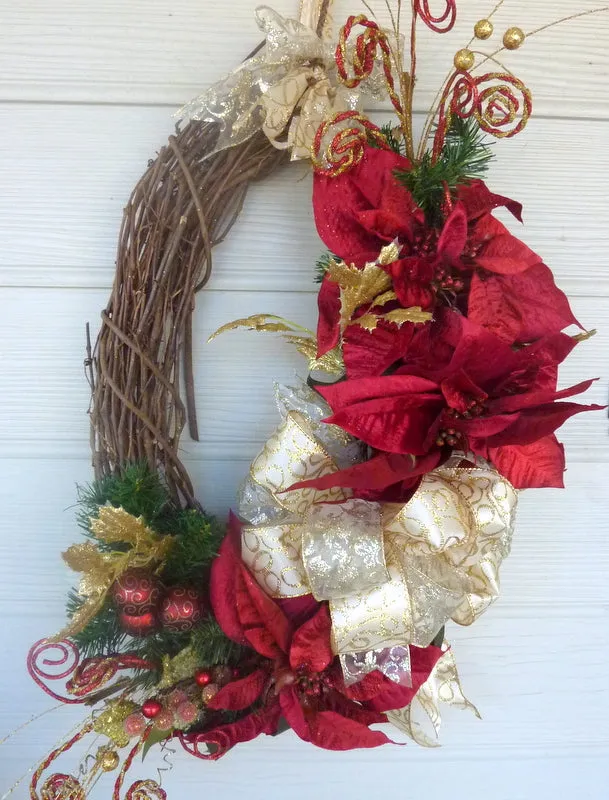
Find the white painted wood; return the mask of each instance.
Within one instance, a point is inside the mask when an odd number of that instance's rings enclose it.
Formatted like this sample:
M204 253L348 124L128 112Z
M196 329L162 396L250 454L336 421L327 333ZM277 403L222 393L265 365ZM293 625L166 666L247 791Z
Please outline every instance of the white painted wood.
M228 71L232 70L262 39L253 17L255 2L212 0L128 0L107 0L101 4L91 0L22 0L16 4L4 1L1 8L3 46L0 52L0 100L57 101L151 104L161 103L178 107ZM546 115L565 117L565 108L579 116L608 118L606 88L609 17L587 17L538 35L517 52L498 56L530 86L534 93L538 113ZM421 26L420 38L428 46L420 50L417 107L427 110L441 82L450 68L454 53L470 41L474 22L491 11L493 0L468 0L460 5L458 24L451 33L441 38ZM511 25L521 25L527 32L580 10L590 10L603 5L597 0L555 0L550 4L535 0L508 0L495 17L497 34L478 48L488 54L499 48L503 32ZM366 11L360 0L338 0L334 3L336 28L350 15ZM296 0L278 0L269 4L286 16L295 16ZM389 21L383 0L372 0L371 6L385 26ZM443 0L432 0L441 9Z
M0 525L0 610L3 656L0 666L0 736L52 704L28 679L22 665L30 643L60 628L65 594L72 581L58 554L76 538L73 510L76 483L89 480L87 390L82 368L85 321L95 324L110 285L120 213L133 184L172 129L172 110L231 67L259 41L250 0L104 0L0 0ZM462 800L549 800L558 795L605 800L609 783L609 689L606 678L609 655L609 448L606 412L574 418L562 431L568 454L567 491L547 490L523 494L513 553L503 572L503 598L474 628L451 630L466 689L485 719L448 712L443 750L428 752L413 746L347 754L323 753L299 742L292 734L244 745L218 764L201 764L177 753L174 770L163 778L171 800L198 796L362 800L378 794ZM523 136L497 145L498 159L489 180L495 190L524 201L526 226L519 235L544 255L586 326L599 328L598 336L579 347L561 372L564 386L596 374L602 378L586 396L590 402L606 403L609 327L607 98L609 15L586 18L539 35L505 60L534 90L537 115ZM251 312L272 311L314 325L315 307L312 264L322 247L312 226L309 171L299 164L253 191L238 226L217 254L211 286L199 299L195 341L201 444L183 440L184 454L203 503L223 518L252 456L276 423L271 384L303 370L301 358L273 336L235 331L206 346L207 335L222 323ZM78 710L62 708L0 747L0 795L83 716ZM455 50L467 42L472 23L493 8L491 0L460 0L460 28L445 38L424 34L431 47L421 56L417 106L425 109ZM596 6L598 0L507 0L496 17L498 36L512 23L531 29L560 16ZM338 0L336 19L362 9L357 0ZM297 0L275 0L277 10L293 14ZM107 800L111 785L100 783L92 797ZM16 800L29 797L24 785L15 792ZM381 0L371 5L387 20ZM133 777L148 775L149 760Z
M5 187L0 197L0 285L111 287L117 232L124 204L151 156L164 144L173 124L167 108L12 105L0 105L0 127L4 131L0 152L0 165ZM555 272L559 284L571 295L609 293L606 253L609 247L609 208L603 176L609 174L608 121L533 119L524 135L494 145L501 156L493 165L489 180L495 190L519 200L525 205L525 227L506 217L513 230L542 255ZM310 168L301 162L287 166L277 177L252 189L242 217L226 242L216 252L211 288L220 290L281 291L312 291L313 262L324 249L312 224ZM389 118L384 114L378 116L379 124Z
M84 322L95 322L107 296L105 290L1 289L5 310L0 320L0 340L13 342L3 359L0 390L5 415L0 419L0 441L12 454L39 452L41 441L46 448L70 446L73 454L87 456L89 443L87 423L88 387L83 377L84 341ZM252 457L277 422L273 401L273 380L288 381L298 372L306 377L306 361L276 335L242 331L228 332L207 345L207 337L225 322L254 313L276 313L312 328L316 322L316 297L314 293L246 292L205 291L200 297L194 339L201 443L183 440L183 451L197 460L209 456L221 459ZM598 335L580 345L562 367L560 380L565 387L607 371L601 367L609 345L609 328L602 322L609 317L609 298L574 298L573 309L589 327L600 326ZM609 449L605 445L607 422L605 412L593 412L568 421L561 432L572 459L609 461ZM606 403L606 380L600 380L579 401Z

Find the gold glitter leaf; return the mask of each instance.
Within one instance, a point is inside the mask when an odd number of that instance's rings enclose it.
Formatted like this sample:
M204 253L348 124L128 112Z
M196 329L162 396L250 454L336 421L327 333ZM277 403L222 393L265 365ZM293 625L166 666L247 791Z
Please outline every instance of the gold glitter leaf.
M137 518L121 508L107 506L99 509L98 518L91 518L89 524L92 533L100 540L107 544L120 543L129 545L131 549L108 552L103 552L91 542L71 546L63 555L66 564L82 575L79 586L79 594L84 600L83 604L72 617L69 623L54 639L56 641L67 636L73 636L82 631L101 609L112 585L126 569L137 567L151 567L164 562L173 544L173 537L159 535L147 526L141 517Z
M378 259L378 263L384 266L391 264L397 261L400 256L401 248L396 239L393 242L382 249Z
M317 354L317 340L314 332L307 328L275 315L257 314L246 318L236 320L221 327L208 338L209 342L225 331L245 328L249 330L282 333L286 341L294 346L308 361L309 370L319 370L334 375L342 375L344 367L340 350L336 349L318 359Z
M102 570L106 568L106 561L104 556L92 542L88 542L84 544L71 546L62 555L64 562L73 570L79 572L90 572L98 570Z
M340 287L341 309L340 325L342 332L346 328L357 309L364 305L371 304L377 296L389 290L392 284L391 277L382 267L374 263L368 263L361 269L347 266L344 262L337 265L335 261L329 268L327 273L330 279L338 283Z
M317 358L317 342L315 338L307 337L290 336L285 339L295 346L298 352L307 358L309 371L320 371L330 375L342 375L344 371L344 364L341 351L338 347L333 349L319 358Z
M356 324L368 331L374 331L381 320L395 324L400 328L405 322L419 323L423 323L433 319L430 313L422 311L421 307L413 307L408 309L399 309L380 315L372 313L368 313L353 321L352 324Z
M122 700L115 700L108 703L105 710L95 719L93 728L95 732L106 736L119 748L126 747L129 743L129 736L125 733L124 726L124 720L137 710L138 706L133 702Z
M380 316L372 313L368 313L354 320L352 324L357 325L361 327L370 332L374 331L376 329L381 318Z
M413 307L406 309L397 309L381 316L383 320L396 324L399 326L407 322L418 323L424 323L432 320L432 314L428 312L424 312L420 307Z
M273 315L263 314L256 314L249 317L235 320L222 326L218 329L208 338L208 342L210 342L224 332L240 328L244 328L254 331L279 332L289 332L293 330L294 326L281 318Z
M390 302L397 300L397 294L392 290L390 290L375 298L374 303L375 307L379 307L385 305Z
M195 650L192 646L187 646L172 658L167 655L163 656L162 661L162 674L161 679L157 687L159 689L167 689L179 682L193 677L196 670L201 664L200 658Z

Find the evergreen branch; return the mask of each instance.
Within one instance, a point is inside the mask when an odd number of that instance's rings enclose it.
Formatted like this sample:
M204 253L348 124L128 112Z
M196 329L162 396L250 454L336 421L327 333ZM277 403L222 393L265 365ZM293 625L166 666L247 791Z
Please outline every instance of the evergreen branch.
M438 225L442 218L442 209L446 188L452 193L462 184L485 175L493 155L475 119L455 117L446 137L446 141L439 159L434 163L431 151L425 153L421 162L410 171L395 171L396 177L411 193L415 202L424 211L429 224Z
M317 260L315 268L315 283L321 283L333 260L337 260L337 257L329 251L325 251Z

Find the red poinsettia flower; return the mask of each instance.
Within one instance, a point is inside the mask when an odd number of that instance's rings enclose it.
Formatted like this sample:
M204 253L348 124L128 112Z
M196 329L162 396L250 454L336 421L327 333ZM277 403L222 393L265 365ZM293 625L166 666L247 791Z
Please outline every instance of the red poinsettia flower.
M561 401L588 389L592 380L557 392L557 367L577 344L574 339L563 334L546 337L535 344L515 351L495 335L462 317L457 311L443 310L434 324L426 326L413 338L408 351L408 361L391 375L351 380L318 388L335 413L328 420L380 451L417 457L438 455L453 448L471 451L488 459L518 488L561 486L565 454L553 434L573 414L602 408ZM360 478L366 473L370 479L374 461L358 466ZM331 478L340 485L339 473Z
M295 629L280 607L264 593L241 561L238 549L239 522L232 516L228 534L214 563L211 580L211 599L217 621L228 636L243 645L248 645L260 656L257 667L247 676L229 683L207 704L210 710L243 712L243 717L236 722L199 733L182 736L184 746L193 753L197 744L210 743L224 752L238 742L248 740L262 733L275 734L282 716L299 737L320 747L333 750L376 747L391 741L383 732L369 729L371 724L388 721L382 711L406 706L427 678L442 652L438 647L412 648L412 688L397 686L378 672L350 690L345 686L339 664L332 651L330 634L331 624L327 604L315 604L317 611L304 623Z
M345 260L358 266L375 259L383 246L397 238L402 248L402 257L390 267L396 293L403 307L418 306L430 310L438 303L457 306L471 318L510 343L527 343L577 323L564 294L555 286L552 274L539 257L490 214L494 209L503 205L520 221L522 207L514 201L491 192L481 180L472 181L459 187L456 204L440 229L429 225L407 189L395 178L395 171L408 171L410 163L397 154L369 148L360 164L345 175L335 178L316 176L314 187L314 207L318 232L329 249ZM339 288L327 278L322 285L319 298L320 319L318 333L321 354L338 343ZM372 349L376 349L375 332L369 335Z
M551 271L533 251L511 234L505 226L489 213L498 205L497 196L491 194L482 181L473 181L459 188L458 196L468 219L468 231L460 266L467 288L467 314L470 319L485 327L510 343L526 343L562 330L572 324L579 325L563 292L557 288ZM520 206L504 198L500 198L517 219L521 220Z

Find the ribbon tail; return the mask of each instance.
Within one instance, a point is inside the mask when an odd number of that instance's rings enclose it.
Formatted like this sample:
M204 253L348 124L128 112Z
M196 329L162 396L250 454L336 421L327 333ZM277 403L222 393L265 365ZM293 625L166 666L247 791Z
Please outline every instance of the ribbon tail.
M418 691L410 705L398 710L386 713L389 721L419 745L432 748L440 746L439 737L441 726L440 704L443 703L464 710L471 710L480 720L481 716L475 705L468 700L463 691L453 653L448 644L444 643L446 651L436 664L429 678Z

